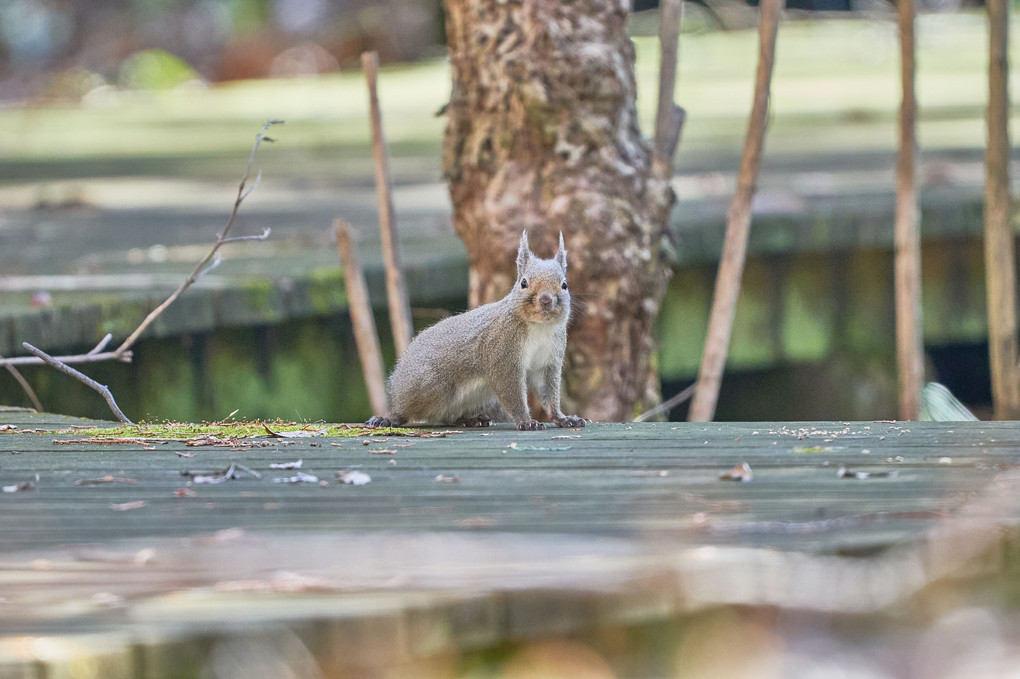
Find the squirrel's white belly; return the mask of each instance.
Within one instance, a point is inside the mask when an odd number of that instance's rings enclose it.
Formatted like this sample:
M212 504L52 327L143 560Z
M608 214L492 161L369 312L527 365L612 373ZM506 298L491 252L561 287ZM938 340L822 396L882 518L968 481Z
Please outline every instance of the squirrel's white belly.
M555 361L557 353L557 340L556 335L558 328L558 324L552 323L532 324L528 329L528 333L523 347L522 366L527 374L542 369Z
M465 381L457 385L451 410L465 415L470 414L479 414L482 408L494 399L494 393L483 378L477 377Z

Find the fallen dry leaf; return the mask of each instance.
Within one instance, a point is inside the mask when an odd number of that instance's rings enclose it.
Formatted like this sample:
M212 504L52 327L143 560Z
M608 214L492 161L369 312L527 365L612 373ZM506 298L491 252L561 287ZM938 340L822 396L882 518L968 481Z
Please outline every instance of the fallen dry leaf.
M229 445L233 445L232 443L226 440L210 434L208 434L190 438L185 440L185 445L188 447L197 447L223 445L225 443Z
M456 483L460 480L458 476L448 476L440 474L436 476L434 480L437 482L448 483Z
M136 479L121 477L115 477L111 475L107 475L103 477L91 479L81 479L74 481L75 485L97 485L111 483L131 484L133 485L139 483Z
M373 450L367 451L371 454L380 455L395 455L397 451L394 449L377 449Z
M147 506L149 502L142 500L132 501L116 504L109 504L111 510L118 511L127 511L142 508Z
M197 537L192 540L196 543L206 545L229 543L242 540L247 538L247 534L244 529L237 527L222 529L210 535Z
M196 491L188 488L179 488L174 491L175 497L193 497L197 496Z
M278 469L282 470L291 469L297 469L301 468L304 460L300 459L295 461L290 462L276 463L272 463L268 466L272 469Z
M719 476L720 480L736 481L743 482L750 482L753 478L753 474L749 465L745 462L744 462L737 465L730 471Z
M343 472L337 472L336 479L339 482L350 485L366 485L371 481L371 477L367 474L363 472L355 470L350 470Z
M457 526L468 528L481 528L493 526L496 523L494 519L487 517L472 517L459 520L455 522Z
M837 472L837 477L852 480L865 480L871 478L893 478L899 475L897 471L868 472L852 471L844 467L840 467Z
M1 490L5 493L12 493L26 491L30 491L35 489L35 484L30 481L25 481L20 483L3 486Z
M0 425L0 432L13 431L17 431L17 426L9 424L3 424L5 425Z
M292 484L303 483L318 483L319 481L317 476L298 471L296 475L289 477L284 477L274 478L273 481L279 483L288 483Z
M522 445L512 441L507 448L520 451L562 451L569 450L572 446L544 446Z

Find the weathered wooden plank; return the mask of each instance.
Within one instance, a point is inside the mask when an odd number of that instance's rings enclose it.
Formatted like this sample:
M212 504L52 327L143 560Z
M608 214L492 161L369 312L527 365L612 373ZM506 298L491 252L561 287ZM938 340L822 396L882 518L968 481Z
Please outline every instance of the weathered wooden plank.
M113 676L132 676L116 668L123 657L146 676L197 676L231 639L265 639L257 627L236 636L239 619L271 622L293 636L320 667L366 667L385 655L398 667L450 652L567 633L597 625L641 625L721 603L763 603L837 611L876 611L998 543L987 533L1020 517L1015 500L1001 498L1020 460L1020 427L1015 423L828 423L595 424L578 431L469 430L443 438L275 439L265 447L235 450L159 442L143 445L54 444L75 434L0 433L0 487L30 480L35 489L0 495L0 635L44 634L63 643L98 625L119 634L130 654L99 644ZM223 468L237 462L263 474L215 485L190 484L180 470ZM0 423L36 428L80 422L21 410L0 412ZM327 484L278 484L271 479L294 474L268 465L296 459ZM723 482L718 475L745 460L755 473L750 483ZM351 468L371 474L371 483L357 487L335 483L335 473ZM839 467L894 475L852 481L837 475ZM0 659L18 668L18 654L0 645ZM75 484L108 476L137 483ZM960 524L969 513L981 513L979 524ZM72 652L44 660L57 668ZM146 505L118 511L113 506L140 501ZM195 496L176 497L182 487Z

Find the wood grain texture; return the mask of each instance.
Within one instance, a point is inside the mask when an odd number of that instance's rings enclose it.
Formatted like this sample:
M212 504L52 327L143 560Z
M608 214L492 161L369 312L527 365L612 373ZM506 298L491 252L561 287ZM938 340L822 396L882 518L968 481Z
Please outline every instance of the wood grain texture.
M190 447L179 441L115 445L54 443L77 435L0 431L0 487L30 481L34 489L0 494L0 661L17 668L27 651L13 640L24 634L46 635L73 657L112 663L111 676L194 676L242 625L245 637L273 625L273 645L296 634L322 667L399 666L450 653L571 634L594 626L657 625L719 605L777 606L826 614L883 615L935 580L1005 568L1002 553L1019 515L1015 471L1020 462L1020 428L1014 423L825 422L592 425L578 431L467 430L440 438L276 439L248 449ZM224 468L233 463L261 473L216 485L189 484L181 471ZM0 424L36 429L82 422L16 410L0 413ZM273 480L295 474L269 465L301 459L303 471L327 483L287 484ZM367 486L341 485L335 473L355 469L372 476ZM746 483L719 480L721 474L746 461L754 479ZM839 468L873 475L853 479ZM109 477L125 481L77 484Z

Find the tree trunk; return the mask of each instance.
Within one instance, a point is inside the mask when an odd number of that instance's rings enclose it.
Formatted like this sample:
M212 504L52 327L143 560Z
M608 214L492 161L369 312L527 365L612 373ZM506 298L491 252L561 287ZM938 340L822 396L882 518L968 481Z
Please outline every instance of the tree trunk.
M542 257L551 257L561 230L566 241L574 311L566 355L564 399L567 409L597 420L624 421L659 400L658 380L654 365L652 331L668 276L663 245L673 195L668 183L671 168L653 171L651 150L639 131L635 103L634 48L625 31L626 3L586 0L555 2L548 0L445 0L453 83L444 148L444 167L454 207L454 223L470 258L469 302L476 305L505 296L514 282L514 256L522 229L527 229L533 250Z
M924 373L922 326L921 321L921 266L920 227L915 166L917 150L916 138L915 56L914 23L915 12L913 0L898 0L898 18L901 53L901 80L902 96L899 117L899 143L897 161L897 198L894 230L895 258L896 341L899 378L899 418L905 420L918 420L920 411L920 399Z
M1010 149L1009 130L1008 57L1009 0L988 0L986 4L990 31L989 98L987 117L988 134L986 151L985 216L985 251L989 336L990 366L995 417L999 419L1020 419L1020 354L1018 338L1014 235L1011 227L1012 207L1008 168Z

